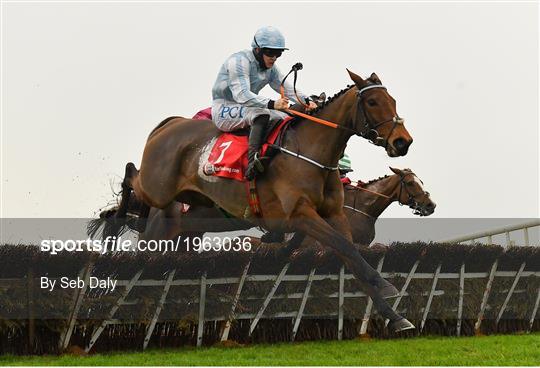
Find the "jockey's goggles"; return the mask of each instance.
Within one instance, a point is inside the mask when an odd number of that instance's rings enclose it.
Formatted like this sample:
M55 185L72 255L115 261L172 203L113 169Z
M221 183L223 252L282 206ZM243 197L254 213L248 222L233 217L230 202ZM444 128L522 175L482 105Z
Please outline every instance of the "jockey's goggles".
M282 55L283 51L282 49L278 49L262 48L262 53L267 56L270 57L274 57L278 58Z

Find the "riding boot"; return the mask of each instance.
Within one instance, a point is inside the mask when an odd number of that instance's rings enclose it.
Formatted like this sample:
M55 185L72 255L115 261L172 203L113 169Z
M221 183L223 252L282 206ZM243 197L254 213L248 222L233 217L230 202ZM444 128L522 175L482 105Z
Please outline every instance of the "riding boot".
M259 158L259 152L264 142L265 135L269 121L269 115L260 115L255 118L251 127L249 136L248 157L248 166L245 173L245 179L250 181L254 179L258 172L264 172L264 167Z

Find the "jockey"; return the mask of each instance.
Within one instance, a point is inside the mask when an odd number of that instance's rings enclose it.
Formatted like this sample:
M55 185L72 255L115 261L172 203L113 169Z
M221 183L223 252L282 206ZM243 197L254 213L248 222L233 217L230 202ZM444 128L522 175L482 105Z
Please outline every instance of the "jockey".
M353 171L350 158L345 152L338 163L338 169L341 181L344 185L351 184L351 180L347 176L348 173Z
M238 52L232 55L225 61L220 70L212 90L212 119L218 129L228 132L251 126L249 138L248 165L245 175L247 180L254 180L257 171L261 172L265 169L259 160L258 155L264 139L269 122L280 120L288 116L283 110L289 108L289 99L297 101L291 85L286 82L284 86L285 90L285 97L273 100L258 95L259 91L267 85L279 93L283 75L274 64L286 49L284 36L275 27L268 26L258 29L251 44L252 49ZM299 97L308 103L307 111L311 111L317 107L315 103L307 99L307 95L297 91Z

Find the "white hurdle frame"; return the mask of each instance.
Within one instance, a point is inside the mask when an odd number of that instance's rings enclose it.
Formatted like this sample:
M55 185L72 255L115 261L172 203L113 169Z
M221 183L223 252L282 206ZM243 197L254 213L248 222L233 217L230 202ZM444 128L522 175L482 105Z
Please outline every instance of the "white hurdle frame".
M86 347L85 352L88 353L94 345L101 334L106 327L111 321L114 315L129 293L135 285L144 270L142 269L137 272L129 282L124 291L113 307L110 311L107 317L101 324L97 330L96 330L92 336L88 346Z
M372 310L373 306L373 302L371 298L369 296L368 299L365 312L363 317L359 335L362 336L366 336L367 334L367 330ZM379 261L377 266L377 270L380 274L382 271L383 265L385 257L384 254Z
M270 302L275 292L279 286L284 277L286 272L290 265L288 262L283 268L280 273L275 279L274 285L268 294L257 314L252 322L249 332L250 337L254 330L257 325L259 320L263 314L266 308Z
M316 269L312 268L309 275L302 299L293 327L291 341L294 341L302 318L304 309L307 302L307 300L313 279Z
M163 291L158 302L157 306L150 324L147 328L147 331L143 343L143 349L144 351L147 347L156 324L164 304L171 285L171 283L174 278L175 272L176 274L176 269L169 272Z
M520 268L516 273L514 280L510 288L503 304L500 310L496 320L496 324L497 326L499 322L502 317L510 299L518 282L519 282L520 277L526 265L526 262L523 262L520 267Z
M442 264L440 263L437 268L434 274L431 288L427 303L425 308L424 311L420 327L420 333L422 332L426 322L427 318L431 305L434 295L439 277Z

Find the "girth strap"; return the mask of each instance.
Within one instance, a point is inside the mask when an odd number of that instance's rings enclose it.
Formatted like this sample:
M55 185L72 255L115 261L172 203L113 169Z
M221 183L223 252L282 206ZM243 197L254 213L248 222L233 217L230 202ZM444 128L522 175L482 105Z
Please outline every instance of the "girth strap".
M345 205L342 207L349 209L353 211L364 215L372 219L374 219L374 217L365 212L364 212L353 207L351 206Z
M295 152L293 152L283 147L276 145L271 144L269 146L282 152L290 155L297 158L301 159L318 167L325 170L334 171L338 170L338 167L332 167L321 164L318 162L314 160Z

